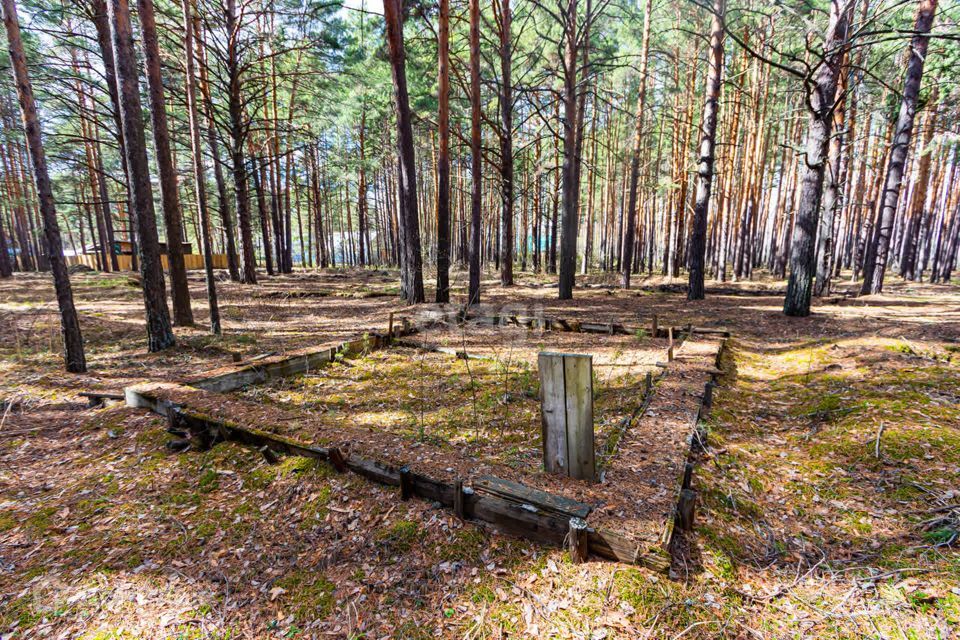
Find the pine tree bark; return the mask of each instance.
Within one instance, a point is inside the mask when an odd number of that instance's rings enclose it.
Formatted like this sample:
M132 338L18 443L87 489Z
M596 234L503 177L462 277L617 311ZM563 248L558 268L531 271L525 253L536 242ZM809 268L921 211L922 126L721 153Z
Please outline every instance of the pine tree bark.
M449 96L450 92L449 69L450 60L449 43L449 0L440 0L439 5L438 64L438 101L439 105L438 122L439 135L437 159L437 277L436 303L449 303L449 275L451 238L450 215L450 159L449 155L450 133L450 115Z
M482 170L481 157L480 53L480 15L479 0L470 0L469 5L470 91L471 117L471 196L468 305L475 305L480 303L481 241Z
M631 155L626 228L624 240L624 254L632 256L634 251L634 238L636 234L638 193L641 154L643 149L644 122L646 103L646 92L648 69L651 21L653 4L651 0L647 0L645 5L640 60L640 73L632 155ZM621 287L628 290L630 286L632 267L632 260L622 260L621 265Z
M835 240L834 235L834 224L841 205L841 165L845 135L846 97L849 51L849 42L844 48L844 53L838 78L837 98L833 113L833 134L830 139L826 170L826 180L827 184L824 195L817 242L816 277L814 284L813 295L821 297L829 293Z
M910 145L918 98L929 41L929 34L936 12L937 0L919 0L913 38L909 47L903 93L883 189L879 224L874 239L875 247L871 260L865 265L864 279L860 294L877 294L882 292L892 232L896 215L903 176Z
M229 81L228 106L230 125L232 172L233 176L241 243L241 282L245 284L257 284L256 263L253 241L247 169L244 148L245 141L248 134L247 124L244 120L242 98L241 65L238 41L240 26L236 0L226 0L226 27L229 38L227 48L227 73Z
M275 272L273 258L273 253L270 236L270 220L267 209L265 189L264 185L266 181L266 171L265 164L261 158L255 157L251 150L250 156L252 160L252 170L251 174L254 185L261 230L262 246L267 274L272 276Z
M562 99L564 108L563 129L563 160L561 170L562 183L559 260L559 300L572 299L575 282L579 203L578 198L579 192L576 183L579 174L577 153L578 145L578 71L580 43L578 29L578 0L567 0L564 12L564 29L563 80Z
M799 206L796 215L791 243L790 270L783 312L788 316L803 317L809 316L816 257L815 244L827 157L827 148L830 141L838 80L843 53L848 35L848 13L842 0L831 0L830 20L824 43L823 57L816 69L807 95L808 129L803 162L802 182Z
M905 234L900 263L900 272L903 279L918 280L917 272L918 252L923 228L929 226L929 222L924 226L924 219L930 220L926 210L926 203L931 174L931 165L934 151L931 145L937 122L937 89L934 88L928 101L922 140L918 151L920 155L916 180L908 206L909 218L906 223Z
M91 16L97 35L97 39L104 67L104 74L111 103L111 114L115 125L122 171L124 177L129 175L126 162L125 142L120 109L116 71L107 6L105 0L91 0L90 8ZM130 242L136 245L135 221L128 218L128 227L127 231ZM133 251L131 265L132 270L138 270L137 252ZM114 253L112 265L115 270L119 270L118 262ZM129 185L125 185L128 198L132 200L130 196Z
M217 187L220 217L225 239L225 248L227 256L228 271L231 281L240 282L240 265L236 247L236 238L234 218L225 180L213 112L213 107L206 66L206 56L203 38L201 36L201 25L199 17L195 15L193 24L199 71L199 85L207 142L213 161L215 183Z
M3 217L0 213L0 278L8 278L12 276L13 272L13 266L10 260L10 256L7 238L4 228Z
M512 51L513 44L511 27L512 21L510 0L500 0L500 39L501 93L500 97L501 125L500 147L501 155L501 248L500 252L501 270L501 286L513 286L514 238L513 220L514 216L514 193L513 120Z
M366 266L369 262L368 247L364 244L368 242L367 223L368 212L366 175L365 166L365 139L366 119L365 106L362 106L359 133L359 146L358 197L357 209L358 219L359 249L359 266Z
M221 326L212 251L210 220L206 195L206 175L203 160L203 149L197 103L197 85L193 41L193 17L192 0L182 0L182 9L184 18L185 84L193 172L197 209L200 218L201 240L204 259L205 278L210 318L209 322L211 332L216 335L221 335Z
M17 12L14 0L2 0L3 19L6 30L10 63L18 96L26 141L29 148L40 211L43 223L43 236L52 272L61 320L61 331L64 347L66 371L73 373L86 372L86 365L81 330L73 299L72 290L62 245L50 180L47 168L38 115L23 49ZM0 247L6 256L5 240Z
M704 284L706 253L707 220L714 172L715 150L715 143L724 54L725 0L714 0L712 14L709 62L706 87L706 97L702 117L698 164L697 187L690 247L688 300L704 300Z
M397 116L397 147L398 151L399 203L398 229L401 278L401 297L410 304L417 304L425 301L422 272L422 263L416 179L416 166L411 113L406 79L401 0L384 0L386 33L394 90L394 99Z
M108 6L118 86L118 96L124 135L129 187L131 197L130 210L134 211L139 239L138 251L145 308L149 352L156 352L174 345L175 341L166 300L164 278L161 264L158 238L144 133L138 76L127 0L110 0Z
M183 248L182 219L178 191L176 170L172 162L159 48L153 4L153 0L137 0L150 107L151 121L155 150L154 159L158 168L162 207L166 231L168 264L170 273L170 284L174 323L180 326L188 326L194 324L187 279Z

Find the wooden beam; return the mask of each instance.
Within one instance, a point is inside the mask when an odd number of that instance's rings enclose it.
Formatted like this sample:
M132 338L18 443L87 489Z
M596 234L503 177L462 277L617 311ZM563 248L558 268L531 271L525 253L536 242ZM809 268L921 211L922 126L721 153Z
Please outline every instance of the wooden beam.
M490 476L482 476L473 482L473 486L476 491L495 495L520 504L529 504L543 511L574 518L586 518L592 509L590 505L558 495L549 493L518 483Z

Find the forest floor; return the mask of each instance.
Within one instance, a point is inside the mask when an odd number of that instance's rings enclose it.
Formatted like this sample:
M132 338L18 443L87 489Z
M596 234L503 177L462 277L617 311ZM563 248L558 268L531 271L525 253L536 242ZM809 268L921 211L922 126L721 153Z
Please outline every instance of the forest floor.
M888 283L885 295L853 299L843 286L804 320L781 315L783 282L765 281L724 286L751 295L714 295L694 304L660 278L642 280L628 293L599 278L562 303L546 278L523 274L515 288L501 289L491 273L484 281L484 303L513 312L647 323L654 313L666 324L723 326L733 331L709 423L709 446L696 471L694 486L700 493L697 529L671 576L605 560L573 565L565 552L493 534L422 501L396 502L394 490L294 457L269 467L255 451L225 444L206 452L169 453L163 419L122 405L88 410L79 391L116 390L142 380L178 380L231 362L234 352L248 358L384 329L388 312L398 308L395 271L304 273L264 279L258 288L220 282L224 337L216 340L204 332L203 284L197 273L190 276L198 327L177 329L178 346L159 354L146 354L141 295L122 274L82 274L73 278L91 372L82 376L62 374L57 310L49 277L20 274L0 285L0 638L508 638L960 638L960 287Z

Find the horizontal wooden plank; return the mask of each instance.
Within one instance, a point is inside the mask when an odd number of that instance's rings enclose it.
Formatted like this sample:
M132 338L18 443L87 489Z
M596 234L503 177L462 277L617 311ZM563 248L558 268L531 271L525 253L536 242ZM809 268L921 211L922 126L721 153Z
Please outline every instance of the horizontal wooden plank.
M78 395L85 398L94 399L124 400L126 396L122 393L114 392L79 392Z
M569 528L569 518L562 515L545 512L530 506L503 499L499 497L475 493L468 496L465 502L465 510L467 517L489 523L502 533L556 546L562 545Z
M590 553L600 557L625 563L642 565L655 571L666 572L670 566L670 556L666 549L660 545L639 543L629 537L608 529L589 529L588 536Z
M520 504L528 504L546 512L564 515L568 517L586 518L592 509L590 505L562 496L556 495L515 482L490 476L482 476L473 482L473 488L477 491L495 495Z

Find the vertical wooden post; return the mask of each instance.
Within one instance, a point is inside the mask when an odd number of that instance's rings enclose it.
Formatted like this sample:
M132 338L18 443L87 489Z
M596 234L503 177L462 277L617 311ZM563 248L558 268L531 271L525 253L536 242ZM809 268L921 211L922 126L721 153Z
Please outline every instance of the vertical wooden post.
M580 479L595 481L595 463L593 418L592 355L565 354L541 352L538 358L541 393L542 433L544 464L545 471Z
M388 329L388 336L387 341L388 345L393 342L394 334L394 312L392 310L389 314Z
M674 358L674 341L673 328L671 325L668 329L668 353L667 351L668 358L668 362L672 362Z
M328 448L328 460L338 473L343 473L347 471L346 461L343 455L337 447Z
M645 396L647 396L651 393L652 389L652 372L647 371L646 375L645 384Z
M681 493L677 511L677 524L682 531L692 531L694 527L695 513L695 508L697 492L691 489L683 489Z
M406 501L410 499L413 494L412 479L411 479L409 467L405 466L400 469L400 480L401 500Z
M275 465L279 462L279 458L277 454L273 451L267 445L263 445L257 449L267 463L271 465Z
M454 511L458 518L464 519L465 515L464 502L464 492L462 480L457 479L454 484L454 492L453 501Z
M689 462L685 463L684 472L682 479L681 489L690 489L692 485L692 478L694 469L694 465Z
M709 381L705 383L704 392L702 400L702 405L703 409L708 411L712 406L712 399L714 383L713 381Z
M572 563L577 564L586 562L588 553L588 525L583 519L575 517L569 520L568 543L568 548Z

